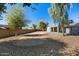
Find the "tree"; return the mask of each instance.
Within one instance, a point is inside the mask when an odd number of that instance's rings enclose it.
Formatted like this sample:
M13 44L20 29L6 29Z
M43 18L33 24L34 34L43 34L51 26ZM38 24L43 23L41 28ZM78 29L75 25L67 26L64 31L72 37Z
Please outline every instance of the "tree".
M6 12L6 18L8 25L11 29L15 30L15 37L17 35L17 31L18 29L22 29L22 26L23 28L26 24L27 26L29 22L30 21L25 18L25 17L23 8L17 5L13 5L11 9L9 10L11 11Z
M2 13L5 13L5 10L6 8L4 3L0 3L0 20L2 20Z
M4 13L6 8L5 6L5 3L0 3L0 15L3 11Z
M36 25L34 24L32 24L32 29L36 29Z
M45 29L46 27L46 31L49 23L47 22L46 22L45 25L46 23Z
M39 21L38 24L38 29L43 30L45 30L43 28L44 26L42 25L44 25L42 21Z
M70 25L71 23L75 23L74 22L73 20L69 20Z
M7 6L5 6L6 3L0 3L0 14L3 12L7 12L5 10ZM27 7L26 6L33 8L31 9L36 9L33 7L31 7L32 3L23 3L23 7ZM7 4L13 5L17 3L15 3L9 3Z
M51 3L51 8L49 8L49 12L52 17L53 17L54 21L54 23L58 23L58 26L59 24L62 30L63 36L64 34L64 27L65 25L69 25L69 23L68 12L70 8L70 4L68 3L53 3L52 5Z
M44 23L46 22L40 21L38 23L38 29L43 30L41 31L45 31L47 29L48 23L49 22Z
M0 20L2 20L2 15L1 17L2 13L6 13L6 10L7 6L5 6L6 3L0 3ZM37 9L31 6L33 4L31 3L23 3L23 7L27 7L26 6L30 7L34 10L35 10ZM12 6L13 5L18 4L16 3L7 3L9 4Z

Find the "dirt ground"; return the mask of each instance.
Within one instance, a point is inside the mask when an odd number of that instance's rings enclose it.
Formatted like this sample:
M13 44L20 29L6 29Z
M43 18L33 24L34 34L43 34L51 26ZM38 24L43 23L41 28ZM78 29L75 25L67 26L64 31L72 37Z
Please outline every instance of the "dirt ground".
M5 40L1 42L0 45L0 55L8 55L13 56L11 55L16 56L20 56L18 55L23 56L62 56L66 55L70 56L68 55L72 56L75 55L73 56L77 55L75 56L79 55L79 44L78 46L79 42L79 36L74 36L70 35L62 36L62 34L61 33L49 32L44 32L38 31L40 32L36 32L20 35L15 37L11 37L7 38L11 40L14 38L16 39L16 40L8 42L6 42L4 41L8 39L4 39ZM0 39L0 40L4 40L2 39Z
M66 46L73 47L79 48L79 44L78 46L79 42L79 36L71 35L67 35L63 36L62 33L52 32L43 32L39 31L41 32L35 32L27 34L26 34L16 37L20 39L19 40L23 39L36 38L50 38L54 40L55 40L66 43L68 45Z

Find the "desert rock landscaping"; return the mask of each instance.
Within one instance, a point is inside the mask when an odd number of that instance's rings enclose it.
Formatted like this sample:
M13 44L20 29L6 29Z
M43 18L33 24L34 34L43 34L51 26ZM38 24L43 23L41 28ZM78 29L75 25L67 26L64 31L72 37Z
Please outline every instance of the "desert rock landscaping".
M73 56L78 55L79 55L79 44L78 46L79 40L79 36L74 36L68 35L70 36L65 35L67 36L62 36L62 33L50 32L39 31L37 32L36 32L25 34L20 35L15 37L15 41L13 38L13 37L4 38L4 40L2 39L0 39L0 55L5 56L60 56L64 55L62 56L66 55L64 56L68 55L72 56L75 55Z

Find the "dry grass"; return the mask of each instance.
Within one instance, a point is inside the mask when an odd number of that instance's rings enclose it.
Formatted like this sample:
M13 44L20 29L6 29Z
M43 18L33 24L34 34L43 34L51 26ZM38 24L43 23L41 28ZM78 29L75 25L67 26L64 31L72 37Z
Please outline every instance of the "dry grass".
M65 47L65 48L60 50L60 53L65 56L79 56L79 49L70 47Z
M15 38L2 38L4 39L0 39L0 43L4 42L8 42L16 40Z
M51 32L53 33L41 32L36 32L32 33L29 35L25 35L27 34L16 37L18 38L13 37L2 39L0 39L0 43L3 45L0 45L1 48L0 49L2 49L2 51L0 51L1 52L5 52L3 51L15 53L17 52L16 56L17 55L21 54L21 56L23 52L23 55L42 55L40 56L47 55L60 55L60 54L64 56L79 56L79 44L78 46L79 42L79 36L75 36L69 35L71 36L64 36L63 38L62 34L58 33L55 33ZM48 41L44 46L40 45L43 47L38 46L32 47L26 48L28 47L22 47L24 48L20 47L22 48L10 45L12 44L13 43L9 41L17 41L22 40L22 42L24 38L27 42L28 39L35 39L35 40L39 39L40 41L40 38L42 42L44 38L51 38L46 40L48 40ZM63 45L65 45L61 43L65 43L68 45L66 46L61 47L63 48L57 48L60 47ZM3 42L10 42L11 44L7 43L7 44ZM43 34L47 34L48 35L43 35ZM20 52L21 49L22 52ZM51 52L52 49L53 52ZM25 40L24 42L26 43ZM45 47L46 45L46 49ZM16 54L12 54L14 55ZM41 35L38 35L39 34ZM10 49L12 50L9 50ZM43 52L45 53L42 53Z

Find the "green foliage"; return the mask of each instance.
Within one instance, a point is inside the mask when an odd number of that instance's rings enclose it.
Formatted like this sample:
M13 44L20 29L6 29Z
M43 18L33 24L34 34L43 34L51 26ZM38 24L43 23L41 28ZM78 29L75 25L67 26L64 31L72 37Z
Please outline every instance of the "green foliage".
M0 13L3 12L7 12L5 10L7 6L4 5L7 3L0 3ZM30 3L23 3L23 7L27 7L26 6L30 7L32 4ZM18 3L16 3L9 3L7 4L14 5Z
M7 22L10 28L14 29L18 29L21 28L29 23L29 19L28 21L25 17L23 8L18 6L19 5L13 5L11 9L9 9L11 10L6 13L7 15L6 16Z
M47 29L48 23L49 22L44 23L46 22L40 21L38 23L38 29L45 31Z
M74 21L73 20L69 20L69 23L73 23Z
M70 4L66 3L53 3L52 5L51 3L51 8L49 8L49 12L52 17L54 18L54 22L57 23L61 24L62 27L64 27L62 25L68 25L69 21L68 16L68 11L70 8Z
M31 3L23 3L24 8L26 6L30 7L31 5Z
M5 11L7 6L4 5L7 3L0 3L0 14L1 16L2 12L7 12ZM33 4L29 3L23 3L23 7L27 6L29 7ZM7 4L13 5L17 4L15 3L9 3Z
M2 19L1 15L4 11L5 12L6 7L5 4L6 3L0 3L0 16Z
M6 10L7 6L5 6L6 3L0 3L0 20L2 20L2 15L1 17L2 13L6 13ZM23 7L27 6L29 7L33 4L29 3L23 3ZM7 3L10 4L11 6L17 4L15 3Z
M54 23L58 23L58 26L59 24L61 28L64 35L64 27L65 25L69 25L69 21L68 12L70 8L70 4L68 3L55 3L51 4L51 7L49 8L49 12L52 17L53 17Z
M5 3L0 3L0 13L2 12L6 12L5 11L6 8Z
M32 29L36 29L36 25L34 24L32 24Z
M47 27L49 23L47 21L46 23L46 27Z

